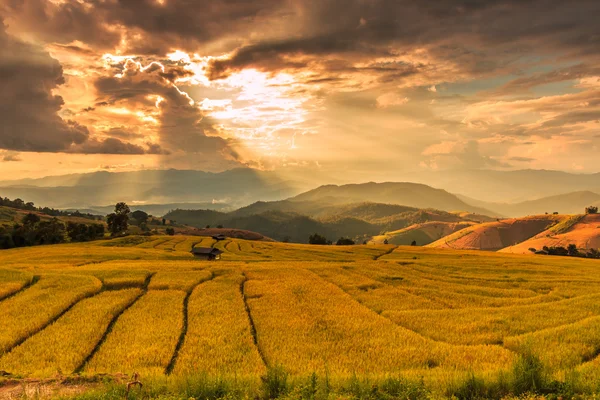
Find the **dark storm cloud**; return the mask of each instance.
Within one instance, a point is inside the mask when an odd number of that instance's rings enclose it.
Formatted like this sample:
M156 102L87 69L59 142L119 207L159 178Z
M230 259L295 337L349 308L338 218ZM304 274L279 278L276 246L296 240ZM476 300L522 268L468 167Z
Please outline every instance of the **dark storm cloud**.
M123 71L120 77L101 77L94 84L100 97L98 103L109 105L116 105L148 111L160 108L158 133L160 140L160 145L169 150L176 151L180 150L192 153L221 154L227 157L235 158L234 152L230 149L226 140L215 136L207 136L207 134L216 132L210 119L203 115L199 109L185 93L179 91L168 79L168 73L164 72L160 65L142 68L140 64L128 60L123 66ZM152 146L151 151L165 153L162 149ZM156 100L158 95L162 100L157 105Z
M587 0L568 2L555 0L505 1L414 1L380 0L368 1L327 0L297 1L304 29L282 40L264 41L239 48L229 60L216 60L213 66L213 77L223 77L227 72L250 66L266 69L290 67L289 56L342 54L352 59L395 51L400 56L405 49L424 46L441 61L449 61L458 64L467 72L474 74L491 72L502 68L519 56L560 51L574 55L600 55L600 28L595 16L600 12L600 2Z
M0 117L2 121L0 129L0 148L11 150L49 152L67 150L71 145L86 142L89 133L86 128L74 122L64 120L57 115L63 104L63 98L52 94L52 90L64 83L61 65L41 48L19 41L6 33L4 25L0 23L0 99Z
M291 0L283 2L278 0L223 0L201 1L177 0L68 0L58 3L41 0L14 0L5 2L2 13L14 23L14 29L37 35L39 39L69 45L75 39L100 49L110 49L119 45L130 53L162 55L177 48L200 53L208 44L217 43L222 51L236 50L230 60L214 60L210 74L213 78L222 77L233 71L249 67L271 70L286 68L302 69L334 59L357 60L392 54L402 56L404 51L418 47L425 48L440 61L448 61L461 66L465 73L484 74L505 68L519 56L561 51L574 56L600 56L600 26L597 22L600 4L597 0L576 0L568 2L560 0L416 0Z
M20 31L36 34L39 39L66 44L78 40L101 49L109 49L119 45L121 39L126 39L129 51L133 53L148 54L164 54L174 47L194 51L202 44L228 35L243 34L254 29L274 14L282 15L280 9L285 3L278 0L262 0L258 1L236 0L195 1L185 0L165 0L164 5L155 0L67 0L58 4L47 0L7 0L1 9L5 17L10 17Z
M61 96L53 95L52 91L64 83L63 72L60 64L41 48L21 41L7 34L4 25L0 23L0 94L0 117L2 121L0 132L0 149L39 152L105 153L112 154L142 154L146 151L142 147L113 139L98 140L90 138L88 128L73 121L62 119L58 114L64 104ZM16 161L19 157L8 154L4 156L4 161Z

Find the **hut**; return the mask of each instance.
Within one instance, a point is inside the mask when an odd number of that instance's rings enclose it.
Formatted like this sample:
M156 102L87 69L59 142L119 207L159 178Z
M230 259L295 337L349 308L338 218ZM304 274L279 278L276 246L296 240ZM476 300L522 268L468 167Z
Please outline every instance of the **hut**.
M215 248L193 247L191 251L195 258L200 259L209 260L207 261L219 260L223 251Z

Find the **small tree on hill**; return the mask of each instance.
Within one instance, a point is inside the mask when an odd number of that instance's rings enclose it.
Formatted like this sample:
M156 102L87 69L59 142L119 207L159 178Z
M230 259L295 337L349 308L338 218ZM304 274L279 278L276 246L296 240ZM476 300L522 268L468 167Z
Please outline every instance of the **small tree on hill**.
M166 228L166 234L172 236L176 233L175 232L174 228L170 227L168 228Z
M597 214L598 212L598 207L596 206L589 206L588 208L587 206L585 210L586 214Z
M131 213L131 217L136 221L137 225L142 225L143 223L147 223L149 216L146 212L139 210L137 210Z
M417 244L416 240L413 240L411 244L411 246L417 246Z
M337 240L336 245L341 246L350 245L354 245L355 243L354 241L348 238L347 238L342 237Z
M387 238L386 238L383 243L386 245L390 243L389 242Z
M325 245L329 244L329 243L326 237L323 236L316 233L314 234L309 236L309 244L318 245Z
M126 203L120 202L115 205L115 212L108 215L107 220L108 228L112 236L116 236L122 234L126 232L128 228L130 210Z
M577 256L579 253L576 245L574 244L569 244L567 248L568 254L570 256Z

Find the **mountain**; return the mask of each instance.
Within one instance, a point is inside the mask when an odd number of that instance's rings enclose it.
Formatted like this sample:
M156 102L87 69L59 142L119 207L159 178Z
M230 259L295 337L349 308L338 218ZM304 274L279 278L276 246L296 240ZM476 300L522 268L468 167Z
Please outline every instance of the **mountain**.
M584 191L600 192L600 173L590 174L577 174L559 171L547 170L523 170L505 171L487 170L476 170L419 171L408 174L399 174L397 179L401 179L425 184L444 189L452 193L459 193L465 196L489 202L516 203L566 193Z
M325 185L293 197L291 201L310 201L315 202L319 201L332 204L340 204L360 202L388 203L411 207L426 208L448 211L468 211L488 215L495 215L491 211L468 204L449 192L422 184L403 182L394 182L378 183L370 182L361 184L335 185Z
M163 216L178 223L200 228L217 225L231 228L255 231L277 240L288 240L296 242L306 242L311 234L318 233L334 241L341 237L348 237L362 241L382 232L398 230L412 225L435 221L441 221L451 223L461 223L467 221L471 224L474 219L479 222L489 220L489 216L479 220L475 215L468 213L464 215L431 209L424 210L416 208L389 204L370 203L334 204L323 202L285 200L273 202L259 202L229 213L210 210L174 210Z
M458 195L462 200L479 207L483 207L494 211L501 215L516 217L539 214L547 212L550 213L558 212L560 214L581 214L587 206L594 205L600 205L600 194L589 191L578 191L522 202L512 204L502 203L495 203L479 201Z
M280 177L274 172L265 172L247 168L230 170L219 173L185 170L149 170L115 173L102 171L93 173L0 182L0 195L11 198L25 198L36 203L43 203L49 207L72 208L90 208L94 204L113 204L119 201L130 203L152 203L156 204L190 202L228 203L237 207L249 204L259 200L277 200L295 195L309 188L307 184L290 181Z
M228 211L232 209L229 204L221 203L206 203L178 203L156 204L129 204L131 211L140 210L154 216L161 216L172 210L181 209L202 209ZM106 215L114 212L115 204L103 206L92 206L88 209L80 209L79 212L87 212L100 215ZM68 209L64 211L76 211L73 209Z

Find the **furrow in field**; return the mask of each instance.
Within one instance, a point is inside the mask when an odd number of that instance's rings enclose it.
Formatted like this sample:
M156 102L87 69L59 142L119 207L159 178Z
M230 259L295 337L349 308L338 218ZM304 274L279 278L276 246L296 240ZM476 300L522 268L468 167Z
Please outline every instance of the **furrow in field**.
M0 270L0 301L5 300L28 288L36 282L39 278L39 277L27 272L12 270Z
M81 300L97 293L101 290L102 284L97 278L90 276L62 275L42 275L39 282L16 295L2 302L0 313L0 355L5 353L24 342L27 338L44 329L59 318Z
M162 375L170 360L178 342L183 322L183 303L186 293L178 290L150 290L131 307L120 316L106 340L82 371L89 373L128 373L139 372L143 376Z
M463 370L485 371L502 369L513 360L513 353L498 346L454 346L443 343L437 343L398 325L358 303L336 286L324 281L316 275L306 270L295 270L292 275L288 269L248 270L247 298L265 358L273 365L281 365L292 374L328 373L349 377L356 373L382 376L405 370L436 367Z
M197 374L218 377L228 376L257 378L265 372L265 367L260 354L253 340L252 329L245 309L244 297L239 293L245 278L237 271L229 271L215 279L198 286L190 297L188 307L188 330L176 363L173 373L179 375L192 375Z
M215 278L215 274L210 271L201 271L209 274L207 276L206 274L200 279L195 279L193 286L188 286L186 291L186 295L184 299L183 308L183 320L181 332L176 346L172 356L165 370L165 374L169 375L172 373L178 358L187 334L189 317L189 299L194 290L201 284L209 281Z
M471 308L463 309L441 310L397 311L384 312L385 316L398 324L435 340L455 344L502 344L505 337L514 336L575 322L591 316L600 315L600 295L594 294L571 299L525 306L521 305L501 308Z
M0 359L0 369L19 375L43 377L49 377L61 373L69 374L77 370L77 368L93 350L101 339L104 332L112 320L139 297L142 293L140 289L128 289L120 291L106 291L78 303L69 311L45 329L31 337Z
M114 326L122 314L135 304L143 295L147 293L150 282L155 273L154 272L148 274L145 278L142 289L134 298L119 311L115 313L104 330L102 335L95 345L78 366L73 370L77 373L83 372L85 368L90 361L100 349L112 331Z

